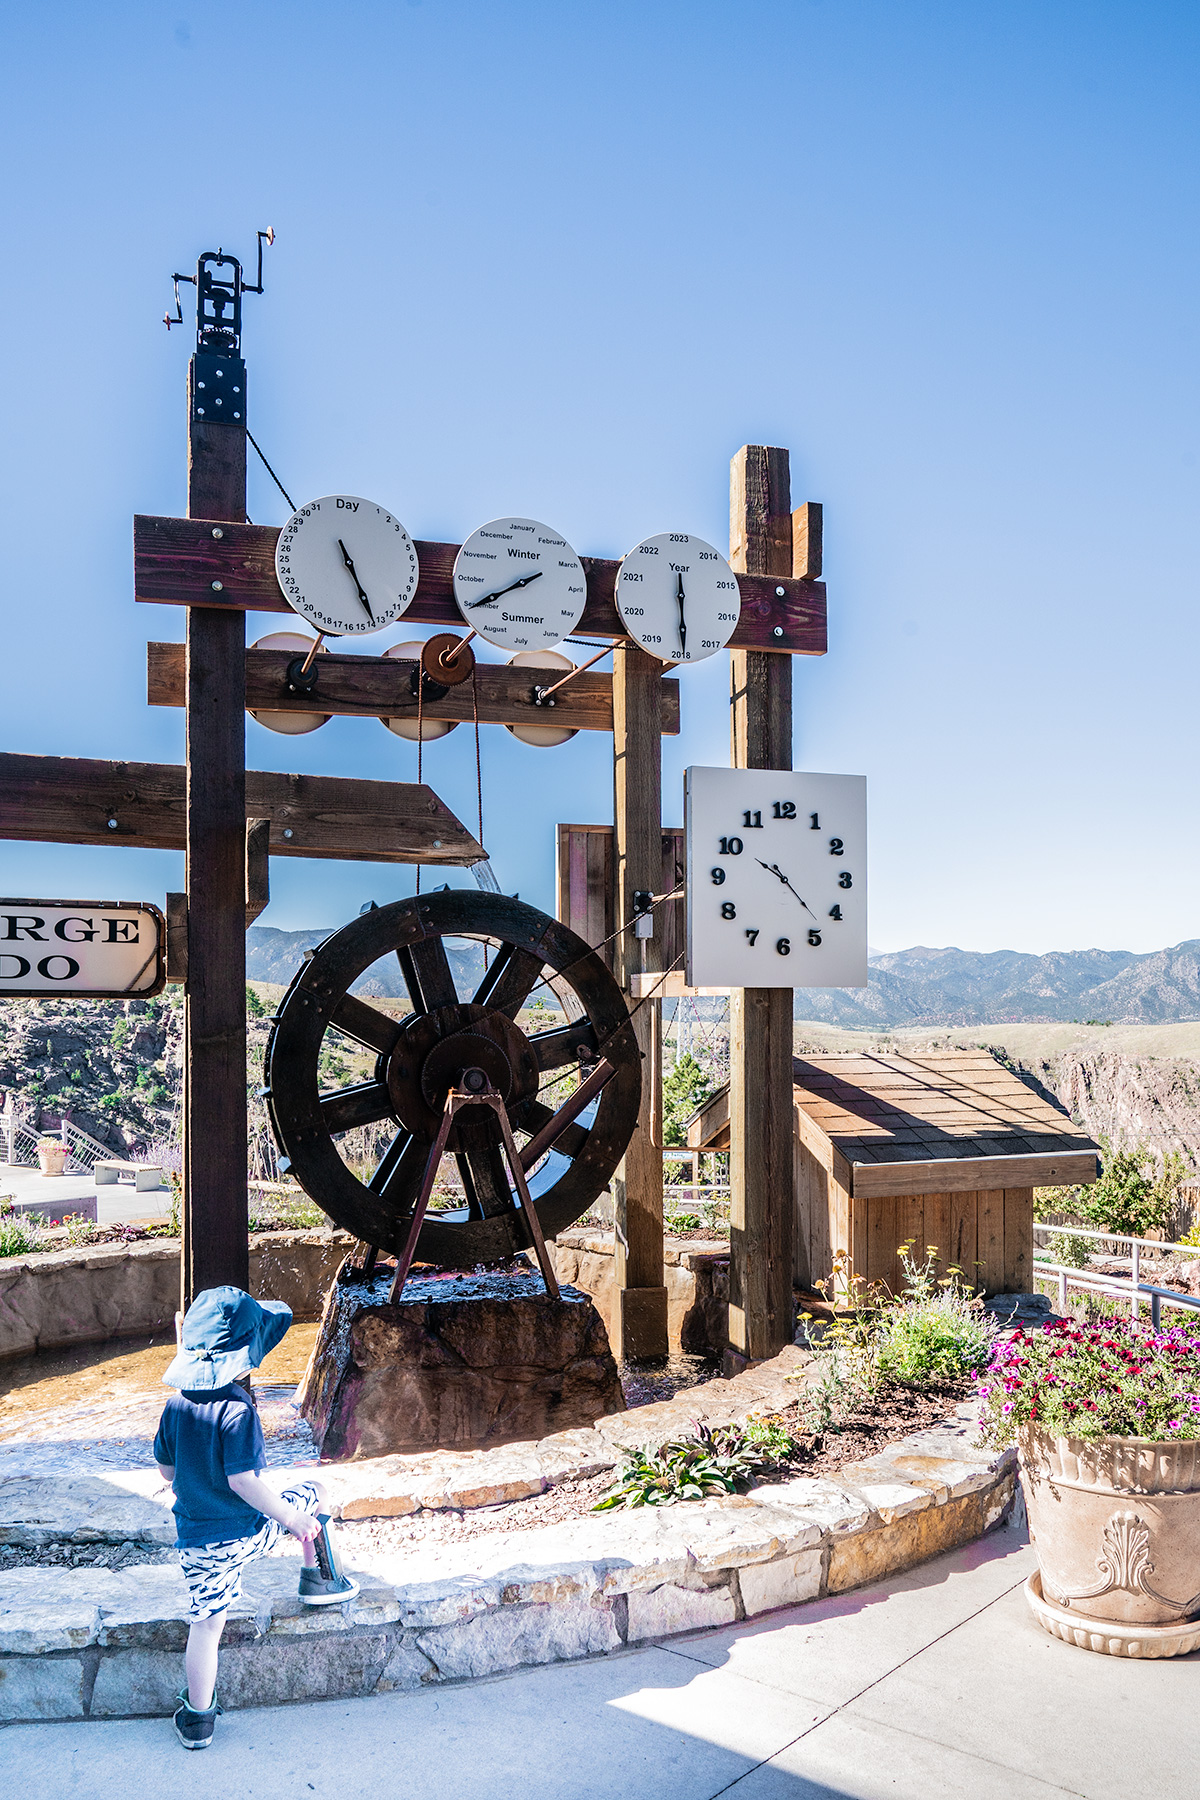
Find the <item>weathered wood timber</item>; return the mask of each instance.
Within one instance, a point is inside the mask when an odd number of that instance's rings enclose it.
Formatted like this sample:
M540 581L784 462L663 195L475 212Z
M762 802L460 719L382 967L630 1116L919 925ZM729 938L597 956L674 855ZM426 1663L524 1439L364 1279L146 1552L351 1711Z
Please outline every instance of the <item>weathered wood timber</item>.
M630 643L614 652L614 830L613 843L614 927L628 927L613 943L613 968L622 989L628 994L634 973L659 972L662 967L662 929L656 914L653 937L638 939L634 934L634 892L658 893L662 874L660 698L662 663ZM667 1295L663 1272L663 1163L660 1136L654 1129L661 1079L661 1012L656 1002L644 1003L632 1021L645 1071L638 1126L615 1176L617 1309L616 1354L620 1357L642 1358L667 1355Z
M793 1338L792 1282L794 1201L792 1137L792 993L786 989L747 989L732 991L730 1022L731 1221L730 1342L734 1352L754 1360L771 1357ZM793 550L788 451L774 447L744 446L731 463L730 559L735 569L782 578L791 574ZM792 765L791 660L763 654L758 648L731 648L731 759L733 767L790 769Z
M471 865L484 857L483 848L427 785L253 771L246 771L242 844L247 818L269 819L269 854L324 859ZM185 770L183 766L0 753L0 839L87 844L123 844L131 847L182 850L186 845Z
M274 574L275 527L218 524L222 535L215 539L211 521L139 515L134 520L135 597L140 602L241 610L292 613ZM787 654L822 655L826 652L826 598L822 581L792 578L788 572L738 570L742 614L731 641L734 648L753 648ZM459 545L417 540L420 577L415 598L403 616L406 622L441 624L462 629L463 620L452 593L452 569ZM587 602L578 633L615 639L625 636L614 598L619 560L581 557L587 582Z
M319 689L315 696L288 691L286 669L296 659L293 652L250 649L245 652L246 706L255 710L312 712L315 708L330 715L416 718L417 706L410 681L417 664L409 660L330 653L320 659ZM609 732L613 729L612 677L606 674L578 674L558 691L553 709L534 705L534 670L477 662L473 675L481 723L540 725ZM153 641L147 645L147 700L151 706L183 707L185 700L184 645ZM471 722L475 715L471 681L451 688L442 699L425 698L422 708L424 718ZM662 680L662 731L669 735L679 734L679 681Z

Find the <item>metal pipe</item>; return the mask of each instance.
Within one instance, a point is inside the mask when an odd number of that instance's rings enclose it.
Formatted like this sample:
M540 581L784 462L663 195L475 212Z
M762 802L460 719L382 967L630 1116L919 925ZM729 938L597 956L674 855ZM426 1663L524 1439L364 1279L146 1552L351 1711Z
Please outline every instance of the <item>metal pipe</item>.
M323 644L325 639L326 633L322 630L314 641L300 670L301 675L306 674Z
M600 651L586 662L571 671L550 687L539 687L535 690L537 704L542 704L560 688L579 674L587 670L618 646L613 644Z
M458 641L453 652L444 656L441 661L446 665L453 665L456 661L459 653L478 634L477 628L472 628Z

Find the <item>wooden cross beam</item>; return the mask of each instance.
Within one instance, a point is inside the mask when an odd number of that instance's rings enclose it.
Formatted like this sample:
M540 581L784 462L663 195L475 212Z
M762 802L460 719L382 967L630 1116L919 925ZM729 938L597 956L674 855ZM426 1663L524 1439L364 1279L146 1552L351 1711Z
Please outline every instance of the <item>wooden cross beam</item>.
M274 561L277 528L197 519L137 515L134 521L135 596L138 601L210 609L293 613L276 579ZM738 572L741 612L730 647L806 655L823 655L827 649L825 583L812 577ZM463 628L463 619L453 595L452 572L459 545L417 541L420 577L416 593L402 620ZM582 634L620 639L626 635L614 602L617 560L581 557L587 583L587 602L578 630Z
M484 849L428 785L246 770L245 778L246 820L267 821L268 854L323 859L469 866L484 859ZM2 753L0 757L0 839L125 846L182 850L186 841L185 769L181 766ZM251 836L251 847L262 855L262 830Z
M331 654L320 657L318 689L312 695L289 692L285 671L296 658L293 652L246 649L246 706L252 710L316 712L345 716L397 717L417 721L417 706L410 684L416 662L390 658ZM432 720L473 721L476 698L480 723L547 726L607 732L613 731L613 683L610 675L590 673L576 675L554 695L554 707L538 707L534 702L535 670L507 665L476 663L473 680L449 689L441 700L424 699L421 715ZM152 642L147 646L147 696L150 706L184 707L186 698L186 660L184 644ZM675 736L680 730L679 681L661 680L662 733ZM558 677L543 673L540 678L547 682Z

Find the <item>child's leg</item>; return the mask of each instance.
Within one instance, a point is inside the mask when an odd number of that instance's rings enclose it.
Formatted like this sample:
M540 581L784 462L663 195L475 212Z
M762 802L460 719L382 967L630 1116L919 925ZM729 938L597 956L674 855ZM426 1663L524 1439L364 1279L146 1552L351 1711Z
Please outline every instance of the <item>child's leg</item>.
M185 1660L188 1689L188 1703L193 1711L204 1712L211 1707L215 1690L219 1645L227 1615L223 1610L207 1618L192 1620L189 1632Z

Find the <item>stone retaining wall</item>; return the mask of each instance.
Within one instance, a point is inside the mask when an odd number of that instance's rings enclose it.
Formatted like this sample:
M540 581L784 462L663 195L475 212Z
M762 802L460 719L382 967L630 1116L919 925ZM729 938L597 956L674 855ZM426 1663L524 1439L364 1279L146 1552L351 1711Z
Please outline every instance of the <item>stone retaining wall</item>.
M344 1607L309 1611L296 1599L297 1558L269 1557L248 1572L221 1651L222 1703L236 1707L407 1689L492 1675L530 1665L611 1653L626 1646L742 1619L874 1582L981 1535L1007 1515L1015 1490L1015 1454L977 1449L977 1410L968 1404L940 1425L913 1435L829 1479L799 1477L718 1500L579 1516L564 1523L366 1557L359 1596ZM0 1574L0 1721L169 1714L182 1683L185 1589L176 1565L126 1568L19 1569ZM622 1444L666 1435L658 1407L601 1421L600 1428L472 1455L388 1459L321 1470L344 1517L374 1517L432 1507L485 1505L611 1465ZM160 1542L171 1527L153 1472L89 1477L102 1492L54 1492L42 1481L10 1496L2 1538L30 1542L74 1526L76 1539L137 1535ZM736 1378L686 1396L708 1418L744 1416L752 1404L777 1405L783 1382L802 1376L807 1357L794 1349Z
M0 1359L84 1343L172 1330L180 1294L180 1241L167 1239L129 1245L106 1245L0 1260ZM285 1300L299 1319L318 1319L326 1291L353 1240L344 1233L327 1229L258 1233L250 1239L251 1291L259 1297Z
M664 1242L664 1278L668 1303L668 1335L670 1350L721 1358L727 1346L729 1244L716 1240L708 1244L667 1237ZM577 1228L562 1232L549 1245L558 1281L578 1287L591 1296L612 1339L616 1288L615 1267L615 1239L612 1231Z

